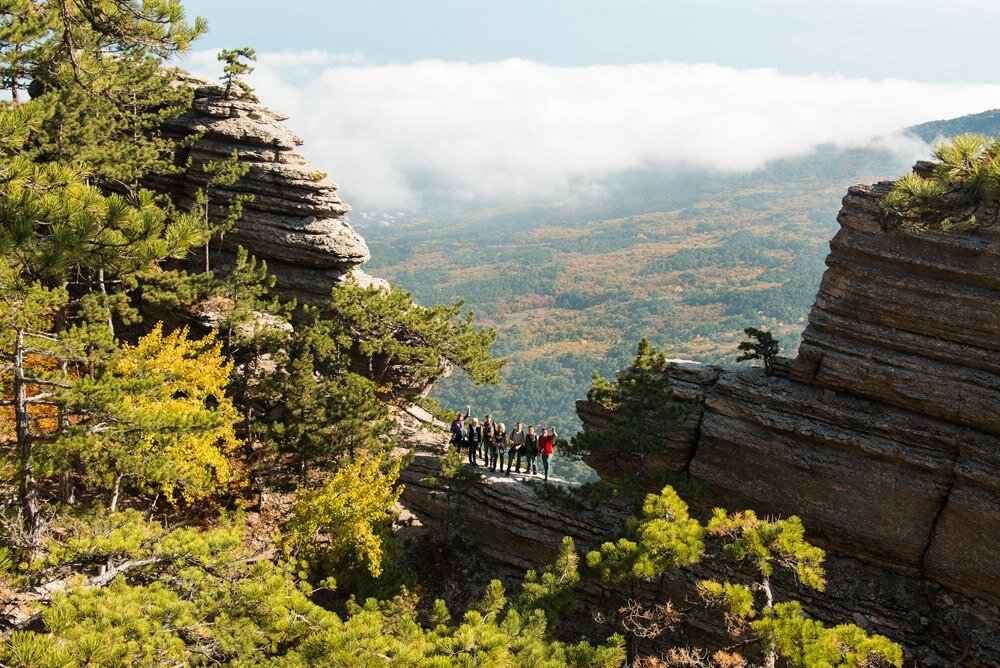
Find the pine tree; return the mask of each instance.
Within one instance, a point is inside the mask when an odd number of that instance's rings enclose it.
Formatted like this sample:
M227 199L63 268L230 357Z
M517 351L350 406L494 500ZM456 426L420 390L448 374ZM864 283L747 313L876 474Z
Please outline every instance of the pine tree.
M737 358L737 362L756 360L763 361L766 376L771 376L773 371L773 362L780 352L780 345L770 332L752 327L747 327L743 332L748 336L748 340L740 342L737 349L742 352Z
M514 606L523 614L530 614L530 610L542 610L546 615L549 625L555 627L560 615L571 607L575 599L574 590L580 581L579 567L579 557L573 539L567 536L563 538L559 551L555 560L540 571L528 570L522 584L522 591L514 601Z
M427 481L435 495L442 496L444 501L443 532L442 540L446 545L453 540L457 531L462 528L465 515L464 508L469 502L468 491L482 479L478 468L467 466L457 448L449 448L439 459L439 469L436 475L429 477Z
M995 225L1000 218L1000 137L988 137L977 134L963 134L934 146L933 150L934 162L928 174L909 173L896 181L891 191L882 201L882 207L892 218L913 229L967 230L978 225Z
M37 547L39 528L36 485L32 471L36 454L32 441L38 442L44 435L32 433L31 403L58 409L45 390L66 384L70 360L80 365L93 364L102 351L112 345L111 315L115 312L127 317L132 313L124 299L95 289L111 276L122 286L131 285L139 273L163 257L183 255L199 234L186 220L170 221L149 197L141 197L134 206L118 195L106 196L95 187L84 183L77 171L54 164L35 164L19 156L0 166L0 250L4 258L0 272L0 290L13 337L4 344L15 374L7 379L17 421L23 423L15 430L18 443L22 511L29 544ZM26 352L47 363L52 374L58 368L61 379L30 377L23 372ZM76 298L65 288L74 279ZM63 422L54 431L66 428Z
M708 534L721 540L724 555L738 564L747 566L757 578L752 588L738 583L704 581L698 586L704 599L710 603L723 606L734 625L758 615L754 603L754 589L764 595L763 608L765 612L773 609L775 601L771 583L776 567L786 569L794 573L799 584L821 591L826 586L822 564L825 556L822 550L805 541L803 524L797 517L775 520L760 520L752 510L730 514L717 508L707 526ZM774 668L777 660L777 643L772 639L765 642L765 665Z
M234 150L232 154L224 160L208 162L201 166L202 177L205 183L204 187L199 189L195 196L191 214L202 220L206 231L206 237L204 249L204 270L207 275L211 269L210 252L210 240L218 235L221 244L224 234L232 230L243 214L243 205L254 200L251 194L236 193L227 189L235 184L249 172L250 165L240 161L238 152Z
M628 535L613 542L609 541L587 554L587 567L604 580L625 588L610 616L625 633L629 640L628 646L630 660L634 661L639 653L640 638L655 637L676 623L677 617L669 603L650 607L639 603L639 583L654 581L668 572L697 563L701 560L705 549L704 540L705 530L698 521L690 517L687 506L671 487L667 487L658 495L648 495L643 504L641 516L630 521Z
M281 450L294 453L298 461L301 479L305 481L310 464L333 468L339 463L350 461L361 455L381 453L390 447L389 436L393 429L388 417L388 408L376 395L371 381L351 372L322 374L318 372L314 354L307 350L295 356L289 368L288 376L282 386L287 417L271 426L272 438Z
M30 83L33 66L33 49L45 36L51 22L51 15L39 9L33 0L6 0L0 7L0 87L9 93L11 104L16 105L22 103L21 94Z
M221 79L224 85L224 98L229 99L234 98L234 93L239 91L240 97L247 98L253 98L253 89L241 77L252 72L254 68L248 64L256 60L256 51L252 48L244 47L231 50L227 49L221 50L217 57L219 61L225 63L224 74Z
M290 317L296 305L294 301L281 302L270 294L276 278L268 273L266 262L259 262L242 247L238 247L234 264L223 278L210 280L204 289L207 299L222 300L222 314L217 326L225 354L234 361L231 389L236 404L242 411L241 433L246 445L247 461L251 476L257 475L255 449L261 436L258 432L258 413L279 403L283 386L287 386L288 351L293 335Z
M601 579L617 586L627 586L627 599L617 601L610 614L629 636L630 660L639 656L639 638L655 637L678 622L681 617L669 601L651 606L640 603L636 583L655 580L667 573L709 560L713 571L723 574L716 580L701 580L696 587L707 607L720 611L733 637L742 637L749 629L761 644L767 666L777 666L780 658L795 666L829 665L842 666L902 666L901 648L883 637L869 634L851 623L830 628L802 616L801 606L795 601L777 602L771 580L778 569L793 573L798 584L822 591L826 581L822 565L825 553L805 540L802 522L796 517L764 521L751 511L730 513L718 508L705 526L690 516L688 508L672 488L666 486L659 495L648 495L641 515L628 521L626 535L614 542L609 541L587 554L588 570ZM676 652L677 658L705 656L701 651ZM736 655L726 655L725 660L744 660Z
M672 424L688 415L692 407L688 403L674 399L669 383L668 364L662 352L644 338L639 343L636 355L629 368L618 373L613 384L595 372L592 388L587 398L613 412L613 425L606 429L596 429L586 426L569 442L569 453L579 456L594 454L623 461L627 466L631 465L630 473L640 477L648 473L647 457L663 448L662 432Z
M462 369L476 384L497 382L505 362L493 358L490 349L497 336L492 329L478 330L472 326L473 314L461 315L462 303L424 307L414 304L411 294L395 286L385 290L375 287L363 288L352 279L332 289L330 300L317 311L317 319L327 331L326 336L349 356L355 371L372 380L385 396L412 398L445 373L448 364Z
M206 27L204 21L186 22L179 0L69 0L47 3L12 0L4 6L10 19L6 33L0 36L0 62L6 86L15 100L30 82L33 99L24 105L44 110L36 118L46 119L22 136L26 141L19 146L38 160L76 166L86 163L87 175L134 191L141 176L153 170L163 172L174 168L172 144L158 133L163 120L183 110L190 103L192 90L172 85L171 74L165 70L166 58L185 49Z
M0 404L11 408L16 446L16 473L20 511L24 529L24 539L21 547L32 560L40 546L41 521L39 503L36 443L50 439L58 427L51 419L58 404L54 399L56 389L66 386L66 378L58 373L57 358L62 351L59 340L50 333L55 316L68 299L64 290L47 288L36 281L26 281L5 261L0 263L0 350L5 363L0 369L0 378L3 382L5 398Z

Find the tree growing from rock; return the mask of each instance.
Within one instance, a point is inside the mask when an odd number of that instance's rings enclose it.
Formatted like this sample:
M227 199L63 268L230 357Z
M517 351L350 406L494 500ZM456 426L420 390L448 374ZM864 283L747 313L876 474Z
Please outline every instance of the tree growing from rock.
M773 370L773 361L780 353L780 344L770 332L752 327L747 327L744 331L748 339L739 343L738 350L742 352L737 358L737 362L757 360L761 360L764 366L765 374L771 377Z
M926 174L908 173L895 182L891 191L882 201L883 208L893 217L912 229L964 230L980 224L995 225L1000 217L1000 137L989 138L983 135L970 133L957 136L934 147L932 156L936 159Z
M424 307L415 303L411 294L396 286L385 289L376 286L362 287L353 278L331 290L331 298L314 312L314 328L336 346L355 371L373 381L380 395L386 398L412 398L422 393L427 386L445 373L449 366L460 368L476 383L497 383L505 361L496 359L489 353L497 334L490 328L478 329L473 326L473 313L461 314L462 302Z
M217 161L210 161L201 166L205 184L203 188L199 188L195 196L191 214L202 220L205 231L204 254L204 271L207 275L211 271L210 244L212 239L218 235L220 247L225 234L233 229L242 216L244 204L254 201L251 194L232 192L219 193L233 186L250 171L250 165L240 161L238 152L234 150L227 158Z
M252 97L253 90L242 77L253 72L253 68L249 63L256 61L255 49L247 47L232 49L222 49L217 56L218 60L224 64L223 75L220 79L224 85L223 93L226 99L231 99L238 90L240 97Z
M439 458L439 470L437 474L428 478L428 483L435 494L443 497L444 506L443 529L443 539L445 543L450 542L461 527L466 514L463 508L472 501L468 498L468 491L478 483L482 476L477 468L467 466L457 448L448 448L447 452Z
M691 404L673 397L667 374L668 364L663 353L643 337L638 346L636 355L629 368L618 373L613 383L595 372L592 387L587 398L611 412L611 424L606 428L595 429L586 425L569 443L569 452L577 456L592 454L619 460L628 467L628 473L641 477L649 471L648 457L664 448L664 431L691 412Z

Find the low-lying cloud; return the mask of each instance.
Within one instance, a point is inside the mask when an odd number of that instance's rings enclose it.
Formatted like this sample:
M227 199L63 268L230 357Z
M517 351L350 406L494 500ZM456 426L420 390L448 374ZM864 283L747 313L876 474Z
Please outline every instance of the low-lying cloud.
M934 84L892 79L877 81L831 76L788 76L769 69L741 70L718 65L663 62L618 66L556 67L523 60L470 64L435 60L393 65L366 65L361 55L312 51L260 54L250 81L263 103L290 114L289 125L307 140L304 152L342 186L343 196L357 208L389 210L421 207L440 200L559 199L584 192L616 172L645 165L681 165L726 170L752 170L773 159L806 153L819 144L864 145L912 124L1000 107L1000 86L980 84ZM218 76L214 52L197 52L184 65L202 76ZM900 150L919 152L925 148L915 142L887 142Z

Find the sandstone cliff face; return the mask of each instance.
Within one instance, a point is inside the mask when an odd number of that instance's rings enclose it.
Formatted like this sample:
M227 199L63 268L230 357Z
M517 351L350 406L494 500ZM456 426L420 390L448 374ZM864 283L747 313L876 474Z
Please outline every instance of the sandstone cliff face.
M219 203L234 195L252 195L254 200L244 205L244 215L235 229L212 243L213 264L224 270L238 245L247 248L252 254L268 263L269 271L276 276L278 292L311 304L324 300L335 283L353 275L363 284L382 283L362 273L359 266L371 257L364 241L343 218L351 208L338 197L338 187L315 168L296 148L304 142L282 124L288 117L251 101L222 99L214 86L202 85L196 88L194 104L184 115L168 122L165 131L178 138L195 138L178 156L179 163L188 165L182 174L150 178L150 186L171 197L182 206L188 206L199 189L208 183L204 167L208 162L226 159L235 151L249 169L248 174L229 188L216 188L213 196Z
M694 509L705 513L715 506L802 517L811 539L828 550L829 590L804 601L810 614L829 622L853 621L904 643L909 661L922 665L1000 666L1000 382L1000 227L950 233L901 229L884 217L878 203L891 184L850 188L838 219L842 228L832 243L826 271L796 360L782 360L770 379L759 369L717 367L678 362L671 365L672 400L696 403L687 418L664 429L662 447L648 465L690 475L705 486L705 493L690 499ZM482 511L472 513L474 526L497 561L514 568L554 555L560 536L570 534L583 546L625 516L621 508L599 507L573 511L553 509L515 483L488 481L471 493ZM405 500L433 516L440 513L422 480L436 464L419 454L410 470ZM581 400L576 411L590 429L613 426L614 414L595 404ZM605 480L632 474L614 460L595 456L589 462ZM686 596L684 581L669 583L671 596ZM711 623L693 620L699 632L712 633Z
M905 644L908 665L953 666L955 658L966 657L960 666L1000 666L1000 617L995 606L958 594L918 574L907 575L857 559L830 553L826 562L829 583L824 593L804 591L788 578L773 583L780 599L795 598L802 601L809 614L829 624L852 622ZM526 570L550 562L555 557L563 536L572 536L579 550L591 549L618 532L633 509L629 502L584 503L579 507L567 508L542 499L536 493L541 481L527 476L487 476L471 488L457 513L464 519L462 531L478 537L490 577L500 577L515 591ZM439 472L438 458L446 448L447 436L420 428L414 419L400 441L414 459L400 477L405 486L402 501L409 517L416 517L425 525L442 523L447 513L442 495L427 481ZM721 618L699 613L697 604L690 606L679 627L659 640L662 647L677 645L722 645L728 640ZM692 584L700 578L718 576L705 566L668 575L662 582L650 583L641 595L648 602L660 602L666 598L681 603L698 600ZM586 607L608 609L607 592L600 583L584 579L577 591L579 601ZM712 490L701 500L703 509L715 500ZM679 376L699 371L697 367L680 367ZM755 455L747 453L741 463Z
M925 579L979 602L993 631L968 641L977 648L996 647L1000 618L1000 481L1000 228L983 227L969 232L914 231L898 227L884 217L878 203L891 184L851 187L838 218L842 228L832 242L828 265L797 357L769 379L758 369L719 369L677 364L670 370L678 399L689 399L693 388L701 404L694 423L679 424L666 439L662 465L704 482L709 491L701 506L719 505L802 517L812 539L834 553L901 574ZM600 430L614 419L588 402L578 402L578 413L585 423ZM622 474L596 457L592 463L604 478Z

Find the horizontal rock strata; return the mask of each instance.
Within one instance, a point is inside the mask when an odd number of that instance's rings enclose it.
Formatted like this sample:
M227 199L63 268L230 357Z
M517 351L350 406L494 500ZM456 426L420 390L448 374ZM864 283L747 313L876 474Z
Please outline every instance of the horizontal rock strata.
M966 656L965 666L1000 666L1000 616L995 606L953 592L919 575L906 575L856 559L830 553L826 563L828 587L821 593L800 589L790 579L779 579L775 584L778 599L795 598L802 601L809 614L829 624L852 622L905 643L908 665L951 667L955 658ZM461 503L462 530L478 536L493 577L500 577L514 588L525 571L553 561L563 536L571 536L582 552L617 534L632 509L629 503L583 503L577 508L566 508L537 496L541 481L527 476L488 476L471 488ZM428 481L439 472L438 461L448 437L423 430L404 439L414 459L401 476L405 486L402 499L406 512L440 528L447 514L442 494ZM660 646L722 643L727 636L720 618L691 611L674 632L660 639ZM641 595L649 603L668 599L680 604L698 599L692 583L716 574L703 567L671 574L661 582L649 584ZM577 592L584 607L606 609L608 592L601 584L585 579Z
M714 505L802 517L810 538L847 562L873 568L869 584L883 595L899 582L908 582L905 597L925 622L908 626L883 615L874 628L897 627L913 651L929 647L926 637L963 637L945 657L994 666L1000 638L1000 457L1000 226L984 226L968 231L918 231L900 227L885 217L879 203L892 184L851 187L838 218L842 228L832 242L826 270L796 359L778 364L780 373L768 379L759 369L726 369L674 364L669 372L677 401L698 397L701 409L664 435L658 465L676 473L686 472L706 486L707 494L693 503L703 511ZM613 426L614 415L588 402L578 402L578 415L591 429ZM606 480L623 474L596 455L591 463ZM918 594L923 586L945 610L932 615ZM831 574L833 586L852 588Z
M339 198L338 187L296 150L304 142L283 124L288 117L251 101L222 99L216 87L203 85L196 89L193 105L186 113L167 122L164 132L176 138L191 140L188 146L181 149L176 159L185 167L183 173L149 178L149 186L172 197L181 207L189 207L197 193L208 186L207 163L228 159L234 152L249 169L246 175L231 186L210 189L211 216L223 217L222 206L236 196L250 195L253 199L243 205L243 216L234 229L212 243L212 264L225 272L237 247L242 245L258 258L266 261L280 293L307 303L317 303L325 299L334 285L354 273L371 256L365 242L343 218L351 208ZM376 280L361 274L362 282ZM191 261L198 267L202 260Z
M986 226L967 232L915 231L894 225L883 216L878 203L890 184L851 187L838 218L842 228L833 240L825 272L791 376L806 383L843 390L1000 436L1000 238L1000 226Z

